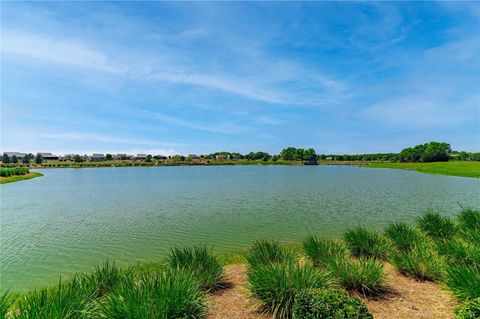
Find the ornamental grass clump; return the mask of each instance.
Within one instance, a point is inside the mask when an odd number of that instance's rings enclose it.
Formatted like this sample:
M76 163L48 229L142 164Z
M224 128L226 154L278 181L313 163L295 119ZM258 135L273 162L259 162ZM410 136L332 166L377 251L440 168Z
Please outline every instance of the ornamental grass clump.
M4 293L0 295L0 318L6 318L10 310L13 303L15 302L16 296L11 294L9 291L5 291Z
M446 241L450 240L455 236L457 232L457 228L453 220L452 221L449 217L443 216L436 212L428 211L416 221L420 229L428 236L437 242Z
M204 246L202 247L173 248L167 260L169 267L186 271L192 273L193 275L200 283L201 288L207 290L211 290L219 287L223 278L223 267L213 253Z
M378 259L385 259L387 258L390 247L388 240L380 233L376 231L367 229L363 227L359 226L352 229L347 230L344 235L344 239L348 247L353 255L357 257L373 258Z
M146 274L139 277L124 281L119 287L105 297L99 304L99 313L101 318L120 318L124 319L147 318L157 318L161 319L180 318L202 318L206 310L206 292L202 290L197 279L191 272L187 272L179 269L169 269L159 272Z
M90 318L95 312L95 291L82 284L76 275L72 280L65 282L60 281L57 287L43 289L26 294L17 301L12 317L16 319L45 318Z
M291 250L275 241L256 241L249 250L246 258L247 262L250 266L254 266L259 264L278 263L293 262L296 258L295 253Z
M443 281L450 291L454 294L457 299L461 300L465 300L480 297L480 266L478 265L474 266L465 264L457 264L455 265L449 265L445 267L445 275Z
M287 262L283 263L257 263L249 268L247 272L247 279L249 288L253 297L259 301L257 305L260 309L276 318L292 318L295 297L301 290L312 288L326 288L334 286L334 281L328 272L318 270L309 264L302 265L297 262Z
M391 254L390 261L396 268L401 273L407 276L412 277L418 280L430 280L432 281L441 279L443 272L444 261L441 256L438 255L434 249L428 246L420 245L408 252L396 251Z
M323 267L327 265L332 259L343 258L347 256L348 251L344 244L338 241L328 238L319 238L315 236L308 236L302 243L304 251L316 267Z
M114 262L106 261L100 266L96 266L94 271L90 273L85 273L81 275L80 280L81 285L88 289L95 291L95 296L99 298L107 294L112 291L121 284L124 280L129 280L133 273L132 274L133 268L126 268L126 269L118 267Z
M480 266L480 244L473 242L474 243L461 239L455 239L447 242L437 244L437 249L439 254L443 256L448 264L452 265L457 264L464 264L468 266Z
M402 222L399 222L390 224L385 228L384 232L387 238L391 241L394 248L401 252L409 252L421 244L426 240L425 236L419 230L414 227Z
M358 297L348 295L346 292L342 291L327 289L309 289L301 292L296 295L293 313L295 319L315 319L319 318L326 319L373 319L366 306Z
M459 213L458 220L459 227L463 230L469 231L473 231L479 233L480 233L480 210L476 210L471 208L466 208L468 209L464 209Z
M374 295L381 291L384 283L385 277L383 270L383 264L377 260L362 258L358 259L346 258L337 258L330 261L328 265L328 268L336 279L337 278L341 286L348 290L357 291L365 295Z

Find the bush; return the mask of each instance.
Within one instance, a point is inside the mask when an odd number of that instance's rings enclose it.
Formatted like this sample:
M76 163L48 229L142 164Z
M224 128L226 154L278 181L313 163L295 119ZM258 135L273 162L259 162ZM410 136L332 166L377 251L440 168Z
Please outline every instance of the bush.
M311 259L315 266L325 266L333 259L346 257L347 253L346 247L341 243L331 239L327 238L318 238L315 236L308 236L303 243L303 248L308 257Z
M175 269L169 269L163 272L152 273L142 276L137 280L132 278L123 282L119 288L106 296L99 306L101 317L108 318L120 318L124 319L147 318L158 318L162 319L177 318L202 318L206 309L206 294L200 288L198 280L191 273Z
M249 268L247 275L247 279L252 295L259 300L258 305L263 311L271 313L274 318L292 318L293 307L296 294L303 289L312 288L326 288L331 287L334 283L329 273L315 269L312 265L307 264L302 266L297 263L273 263L257 264Z
M353 297L344 292L333 290L322 290L312 289L300 292L295 298L294 311L294 318L299 319L315 319L319 318L328 319L373 319L366 306L358 297Z
M71 281L65 282L60 281L57 287L53 288L47 288L24 295L24 297L19 299L15 312L14 318L18 319L41 318L88 318L94 311L94 291L83 286L76 276Z
M377 294L382 288L384 281L383 264L378 261L370 259L363 259L355 260L347 258L340 258L338 259L334 259L329 262L328 269L330 269L333 275L338 279L340 283L345 289L357 291L367 295Z
M346 243L353 255L357 257L374 258L384 259L387 257L389 249L389 244L385 237L377 231L369 230L363 227L358 227L346 231L344 235L344 239Z
M18 175L24 175L29 173L29 169L27 168L4 168L0 169L0 176L2 177L6 177Z
M250 249L246 258L249 265L254 266L259 264L276 263L280 263L291 262L295 260L295 255L292 251L285 247L282 247L278 242L274 241L256 241Z
M405 223L400 222L398 223L389 224L385 229L385 234L395 247L397 249L402 252L407 252L411 251L414 247L418 245L425 239L423 234L422 234L415 228Z
M444 241L449 240L453 238L457 231L455 223L449 218L441 215L435 212L427 212L417 221L419 228L427 234L431 238L435 240Z
M480 298L476 298L471 300L466 301L462 304L455 307L454 310L455 315L455 319L476 319L480 318Z
M442 277L443 262L442 258L431 248L424 245L420 245L407 252L395 251L392 255L390 260L399 272L403 274L419 280L438 280Z
M200 282L202 288L208 290L218 287L223 276L223 267L212 253L205 247L188 247L180 249L177 248L173 249L167 259L169 266L174 269L179 269L191 272Z
M480 298L480 268L476 266L469 266L465 264L460 264L458 265L448 265L445 269L445 276L444 281L447 286L452 293L460 300L466 300L472 298Z

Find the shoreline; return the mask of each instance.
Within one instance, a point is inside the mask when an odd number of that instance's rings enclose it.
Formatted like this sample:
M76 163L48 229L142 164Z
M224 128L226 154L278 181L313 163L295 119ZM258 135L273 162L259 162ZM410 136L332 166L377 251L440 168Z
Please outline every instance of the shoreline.
M38 172L30 172L30 173L23 175L15 175L7 177L1 177L0 180L0 184L3 184L17 182L25 180L33 179L34 178L43 176L43 174Z

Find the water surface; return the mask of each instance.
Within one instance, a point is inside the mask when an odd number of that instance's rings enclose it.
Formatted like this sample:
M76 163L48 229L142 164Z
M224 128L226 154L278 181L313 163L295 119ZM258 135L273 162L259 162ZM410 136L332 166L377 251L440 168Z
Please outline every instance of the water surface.
M361 168L350 166L222 166L197 167L160 167L49 169L40 170L45 176L31 180L1 185L1 271L1 288L19 291L55 283L60 275L67 276L76 271L86 271L108 258L123 264L161 260L171 247L207 243L219 253L242 249L250 245L253 240L265 238L296 242L311 233L327 236L340 236L347 227L360 224L379 229L393 220L413 221L424 209L435 208L446 214L454 214L459 208L459 204L480 207L480 180L467 178L429 175L409 171Z

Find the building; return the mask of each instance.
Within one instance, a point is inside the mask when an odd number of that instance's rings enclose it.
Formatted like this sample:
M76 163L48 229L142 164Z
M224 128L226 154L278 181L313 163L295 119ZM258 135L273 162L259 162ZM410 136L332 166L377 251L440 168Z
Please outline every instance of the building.
M101 161L105 161L106 158L104 154L97 153L99 154L92 154L91 158L90 156L90 161L95 162Z
M39 155L41 156L43 160L58 160L59 158L60 157L51 153L47 153L39 152L41 153L37 153L37 157Z
M2 154L9 156L7 157L12 158L14 155L17 159L21 159L26 155L27 155L26 153L16 152L5 152Z
M200 157L196 154L189 154L188 157L190 157L192 159L200 159Z
M146 160L147 156L146 154L136 154L138 155L134 158L137 160Z
M227 156L225 155L219 154L221 155L217 155L214 157L218 160L226 160L227 158Z
M76 156L79 154L66 154L62 157L60 157L60 160L67 161L74 161Z
M152 158L159 160L165 160L169 157L161 155L160 155L156 155Z

